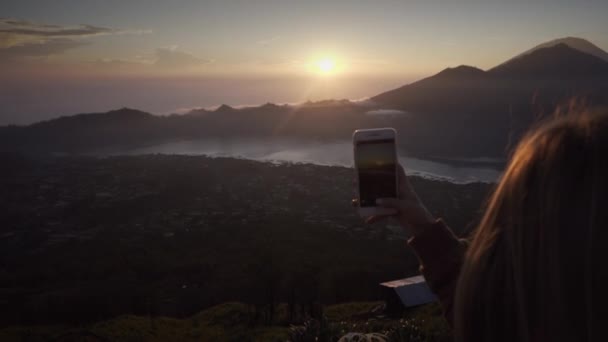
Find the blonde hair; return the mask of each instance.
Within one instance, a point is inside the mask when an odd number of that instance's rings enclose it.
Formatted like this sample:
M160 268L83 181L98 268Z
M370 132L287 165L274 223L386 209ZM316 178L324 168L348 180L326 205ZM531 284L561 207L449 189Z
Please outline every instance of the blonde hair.
M455 336L457 341L569 341L598 340L600 331L608 329L597 325L601 318L608 322L608 316L597 314L608 309L605 293L608 282L608 230L608 172L608 115L586 113L574 116L570 115L554 120L529 133L521 142L487 206L485 214L476 230L463 264L455 296Z

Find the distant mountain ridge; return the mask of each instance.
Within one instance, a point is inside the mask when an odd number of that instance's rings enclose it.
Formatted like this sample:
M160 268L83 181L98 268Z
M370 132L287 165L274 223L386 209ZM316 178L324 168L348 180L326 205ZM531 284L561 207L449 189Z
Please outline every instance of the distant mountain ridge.
M481 69L472 66L462 65L457 67L451 68L447 68L443 70L436 75L438 77L446 77L444 78L453 77L457 78L462 77L481 77L485 75L485 71Z
M127 108L105 113L75 115L21 127L0 127L0 150L51 152L63 151L78 152L114 146L150 144L168 140L217 138L230 139L283 136L304 139L349 139L353 130L358 128L391 126L398 129L403 149L413 155L464 157L504 157L529 126L551 114L561 105L569 103L573 99L583 101L590 107L608 106L608 62L600 57L607 53L590 43L571 37L542 44L486 71L470 66L448 68L432 76L377 95L364 102L353 102L346 100L329 100L292 105L279 105L268 103L258 107L235 108L224 104L215 110L197 109L186 114L161 117ZM381 110L392 115L367 115ZM395 115L404 111L409 115Z
M532 124L553 113L556 109L572 100L584 102L590 107L608 106L608 63L597 57L573 48L562 43L535 49L529 53L521 55L486 71L465 66L445 70L433 76L372 97L377 106L419 113L412 121L416 128L412 134L427 135L439 134L442 141L433 146L432 151L456 150L465 154L480 153L479 145L494 146L489 154L505 154L516 144L520 137Z
M498 76L508 77L529 78L541 77L548 78L604 77L608 75L608 61L571 47L564 43L560 43L549 47L539 48L529 53L513 59L489 70L488 73Z
M608 62L608 53L589 41L582 38L574 37L566 37L552 40L538 45L512 58L515 59L527 55L537 50L544 48L552 47L558 45L563 44L569 47L588 54L592 55L601 59ZM508 63L510 60L504 63Z
M54 119L38 122L31 125L28 127L36 127L58 125L66 123L67 124L77 124L81 122L85 122L89 124L101 124L115 121L122 122L145 120L153 117L155 115L135 109L123 107L123 108L102 113L77 114L72 116L66 116Z

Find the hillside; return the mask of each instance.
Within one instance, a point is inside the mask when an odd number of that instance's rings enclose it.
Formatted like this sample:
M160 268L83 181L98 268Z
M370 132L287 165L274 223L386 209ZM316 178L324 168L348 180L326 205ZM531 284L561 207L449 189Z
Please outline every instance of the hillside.
M541 48L533 51L520 57L515 58L488 71L489 75L499 78L536 79L554 79L558 80L577 79L600 79L608 77L608 61L590 54L585 53L561 43L550 47Z
M441 136L444 146L432 150L467 155L478 153L492 155L503 155L515 145L521 135L533 124L552 114L558 108L570 105L573 100L586 104L587 108L608 106L608 62L570 47L562 43L554 46L538 49L531 53L511 60L487 71L465 66L446 70L428 78L378 95L371 98L379 107L405 110L416 114L411 120L412 130L422 134ZM488 149L483 151L475 150L482 144Z
M296 324L288 324L286 306L282 304L277 320L269 324L258 323L251 307L243 303L230 302L218 305L185 318L153 317L126 315L107 320L81 326L16 326L0 328L0 340L8 342L26 339L38 341L150 341L174 341L178 342L195 341L246 341L283 342L289 340L295 342L305 342L319 340L335 341L348 333L379 333L392 340L399 341L406 336L410 342L435 341L450 341L449 331L437 305L431 305L407 311L402 317L388 317L373 311L381 306L382 302L360 302L339 304L326 307L322 319L312 319Z
M537 50L562 44L564 44L571 48L575 49L590 55L603 59L604 61L608 61L608 53L597 46L591 42L585 39L577 37L565 37L548 41L540 44L518 55L513 58L514 59L527 55ZM508 63L508 61L504 63Z

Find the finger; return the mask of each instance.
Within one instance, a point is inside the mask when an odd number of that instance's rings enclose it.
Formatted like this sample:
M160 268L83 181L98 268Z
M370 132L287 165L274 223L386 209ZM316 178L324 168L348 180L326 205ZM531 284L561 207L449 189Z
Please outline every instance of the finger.
M403 201L399 199L395 198L380 198L376 200L376 205L382 207L387 208L391 208L395 209L399 211L399 210L403 209L404 205Z
M399 187L400 191L406 184L407 186L407 180L408 182L407 176L403 167L399 164L397 166L397 175Z
M406 175L405 170L401 164L397 164L398 174L398 176L402 178L406 178Z
M405 172L405 169L399 164L397 165L398 169L398 175L399 193L399 197L401 198L405 198L412 195L414 191Z
M375 215L368 217L365 221L365 223L370 224L372 224L381 221L390 217L394 215Z

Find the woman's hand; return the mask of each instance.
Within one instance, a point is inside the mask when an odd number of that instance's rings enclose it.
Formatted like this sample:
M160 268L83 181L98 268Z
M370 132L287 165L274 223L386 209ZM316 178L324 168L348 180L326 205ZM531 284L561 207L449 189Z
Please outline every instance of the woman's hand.
M410 235L416 235L422 232L426 227L435 222L434 218L425 207L413 189L408 179L402 166L398 164L398 181L399 185L398 190L398 198L382 198L377 200L376 206L395 209L398 213L391 215L375 215L367 218L366 223L374 223L393 216L405 230L406 229Z

